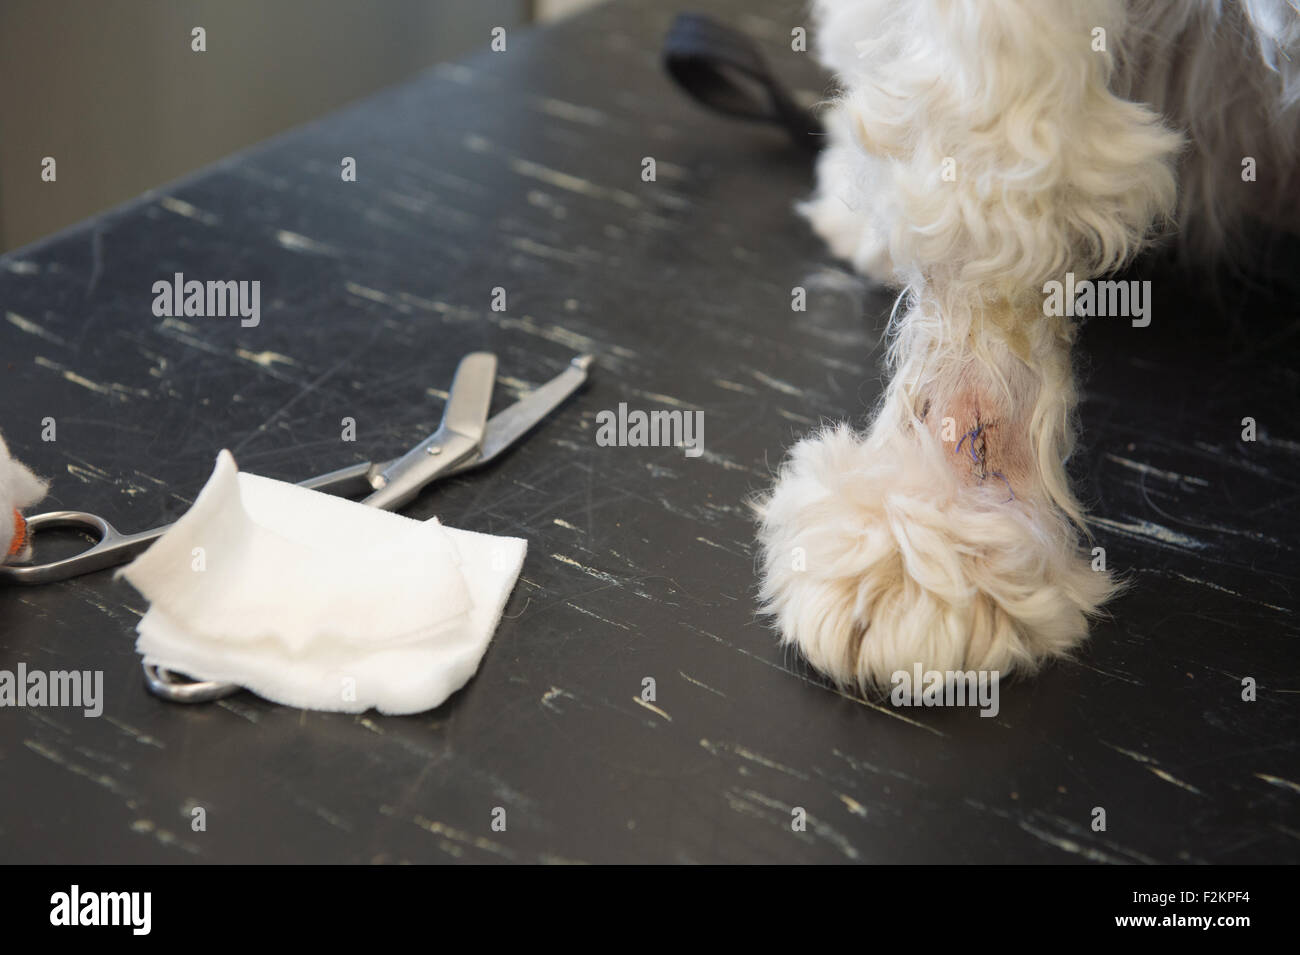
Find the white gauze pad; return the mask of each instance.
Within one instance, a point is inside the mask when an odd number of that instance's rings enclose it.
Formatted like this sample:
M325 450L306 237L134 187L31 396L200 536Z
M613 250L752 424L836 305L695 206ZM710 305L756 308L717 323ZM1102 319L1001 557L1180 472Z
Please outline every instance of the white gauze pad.
M189 511L154 545L121 572L151 603L138 626L137 648L146 662L199 679L236 683L268 699L291 706L349 712L413 713L436 707L474 675L524 561L526 541L445 528L435 520L420 522L315 491L238 471L229 452L222 452L210 479Z

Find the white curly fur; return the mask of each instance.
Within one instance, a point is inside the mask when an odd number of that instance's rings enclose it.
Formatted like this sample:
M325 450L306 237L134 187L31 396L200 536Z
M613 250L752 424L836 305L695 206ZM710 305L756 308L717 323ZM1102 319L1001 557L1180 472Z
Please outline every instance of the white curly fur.
M42 499L47 489L46 483L39 479L26 467L12 457L2 435L0 435L0 562L4 561L13 540L14 529L13 512L32 506ZM23 559L29 555L30 547L22 553L14 555L14 559Z
M1027 670L1076 646L1115 584L1093 568L1079 543L1085 515L1068 484L1064 464L1074 445L1077 395L1069 352L1075 331L1068 320L1043 316L1043 285L1072 271L1080 280L1120 269L1178 219L1186 247L1206 257L1228 250L1246 218L1293 194L1300 86L1300 16L1285 0L820 0L815 5L820 56L844 89L827 116L828 145L819 158L817 191L800 209L834 252L873 278L905 289L891 323L890 382L866 435L841 426L806 438L793 448L770 495L761 503L762 601L788 643L841 685L881 688L899 668ZM1242 183L1240 160L1254 155L1260 181ZM1105 31L1105 50L1094 49L1097 28Z

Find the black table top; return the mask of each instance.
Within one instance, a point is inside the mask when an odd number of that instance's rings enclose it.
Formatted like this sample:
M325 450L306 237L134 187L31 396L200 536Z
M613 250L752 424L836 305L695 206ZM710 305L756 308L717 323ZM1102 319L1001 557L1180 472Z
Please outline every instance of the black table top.
M47 505L98 511L124 531L149 527L182 514L225 446L246 470L292 481L371 456L392 456L433 429L457 359L478 348L500 355L497 410L586 350L599 356L590 386L496 465L440 484L404 513L530 541L523 575L477 676L440 709L407 718L294 711L245 694L202 706L167 705L144 692L132 637L143 599L108 571L41 588L0 590L0 668L102 669L106 702L101 719L58 708L0 710L0 859L7 861L494 861L1235 862L1300 860L1296 546L1300 420L1296 284L1220 286L1218 298L1152 264L1158 305L1146 330L1096 320L1083 332L1085 440L1072 465L1110 563L1132 582L1074 660L1003 686L996 719L968 710L897 710L837 693L778 643L756 611L754 527L746 499L766 486L786 447L823 420L863 419L880 390L881 338L892 297L847 277L792 209L811 187L811 165L776 132L708 115L669 85L657 56L674 4L620 2L509 42L280 137L0 261L0 424L16 456L54 481ZM262 281L261 322L153 317L151 287L174 275ZM673 448L598 447L594 417L622 402L635 409L703 410L706 454L694 459ZM777 72L806 91L827 89L809 54L790 51L790 28L804 24L801 2L697 1L758 38ZM808 311L791 313L791 287L808 288ZM358 441L340 441L342 418L356 418ZM358 181L341 181L343 156L356 157ZM645 156L657 159L657 182L641 181ZM493 288L506 289L507 311L490 309ZM1246 416L1257 420L1257 441L1240 440ZM207 831L191 830L193 808L206 809ZM45 417L56 419L57 441L40 440ZM1093 808L1106 809L1107 831L1092 831ZM656 680L655 703L641 702L644 679ZM1257 701L1242 701L1245 677L1257 682Z

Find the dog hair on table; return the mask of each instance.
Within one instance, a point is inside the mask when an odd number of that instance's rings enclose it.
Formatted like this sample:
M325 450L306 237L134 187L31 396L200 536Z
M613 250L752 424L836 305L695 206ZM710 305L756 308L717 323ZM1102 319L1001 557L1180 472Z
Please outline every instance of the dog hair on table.
M1084 511L1069 485L1064 465L1075 445L1078 396L1072 364L1073 320L1044 313L1046 283L1103 276L1126 265L1152 241L1174 233L1188 262L1229 260L1249 219L1295 216L1293 168L1300 143L1300 13L1285 0L819 0L814 5L819 59L836 74L841 91L826 117L827 144L818 160L816 190L800 210L833 252L867 276L902 290L889 326L889 382L865 434L842 425L806 437L791 450L770 493L759 504L763 604L787 643L839 684L872 692L918 662L928 669L1026 671L1077 646L1116 583L1089 559ZM1253 159L1254 182L1242 175L1246 157Z
M37 503L43 498L48 485L11 456L4 438L0 435L0 563L25 560L32 554L25 521L21 515L20 511Z

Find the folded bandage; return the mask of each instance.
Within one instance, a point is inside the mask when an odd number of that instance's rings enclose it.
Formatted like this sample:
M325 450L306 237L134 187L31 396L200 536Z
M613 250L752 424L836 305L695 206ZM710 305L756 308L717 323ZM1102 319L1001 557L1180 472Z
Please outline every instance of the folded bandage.
M138 627L137 649L146 662L197 679L236 683L274 702L311 709L357 712L373 707L384 713L414 713L438 706L475 673L522 566L526 541L446 528L435 519L421 522L283 482L239 472L229 452L223 451L209 480L189 511L153 546L120 572L151 602Z

